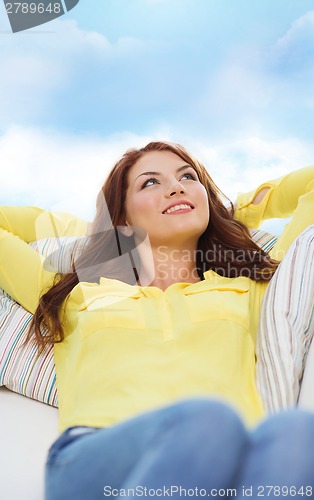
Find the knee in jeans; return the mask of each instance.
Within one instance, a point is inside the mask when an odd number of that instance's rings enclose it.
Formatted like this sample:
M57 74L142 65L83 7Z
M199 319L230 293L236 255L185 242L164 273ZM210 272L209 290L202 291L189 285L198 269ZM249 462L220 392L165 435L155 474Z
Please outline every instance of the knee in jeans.
M276 439L281 439L282 441L301 444L304 443L309 443L314 441L314 414L296 409L281 412L271 417L260 426L262 434L267 434L269 438Z
M203 398L194 398L181 401L173 405L172 410L173 410L172 415L177 423L191 423L195 429L199 425L199 429L213 425L225 430L225 432L244 432L244 425L241 419L235 411L230 406L219 401Z

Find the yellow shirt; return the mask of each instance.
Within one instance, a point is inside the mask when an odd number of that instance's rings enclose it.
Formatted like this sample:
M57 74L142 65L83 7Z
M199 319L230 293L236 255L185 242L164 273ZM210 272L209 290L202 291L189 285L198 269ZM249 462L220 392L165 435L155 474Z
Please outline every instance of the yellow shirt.
M211 270L204 273L204 281L192 284L182 283L173 284L164 292L156 287L132 286L117 280L102 278L100 284L80 283L73 289L65 303L65 340L55 346L55 355L61 431L67 427L77 425L108 426L147 410L161 406L186 397L213 396L228 402L237 409L248 423L253 423L263 416L263 409L255 384L255 337L259 307L265 286L243 277L233 279L222 278ZM0 229L0 286L32 313L36 309L41 290L51 287L54 274L43 268L43 258L17 236ZM1 212L4 225L4 215L10 229L18 232L18 223L14 224L12 212L9 218L5 208ZM25 209L21 230L27 240L29 235L25 225L25 217L29 209ZM13 215L21 214L20 208Z
M164 292L156 287L132 286L116 280L102 278L99 284L79 283L72 291L64 307L66 316L64 341L54 347L60 410L60 430L76 425L108 426L147 410L171 403L182 398L200 396L213 396L230 403L250 425L256 422L263 416L262 405L255 384L255 337L261 300L267 285L244 278L222 278L212 271L206 271L203 281L194 284L180 283L173 284ZM0 286L32 313L36 310L40 294L52 284L54 275L43 268L43 258L27 245L29 241L54 234L84 234L87 223L67 215L53 215L36 208L4 207L0 214L0 245Z
M147 410L168 404L182 398L198 396L213 396L228 402L237 410L248 423L255 423L263 414L263 409L255 384L255 335L260 301L266 286L242 277L231 279L221 277L212 271L204 272L205 280L195 284L179 283L173 284L164 292L156 287L143 287L129 285L117 280L102 278L99 284L81 283L73 289L66 306L67 325L65 341L55 345L55 358L57 374L61 429L76 425L108 426Z

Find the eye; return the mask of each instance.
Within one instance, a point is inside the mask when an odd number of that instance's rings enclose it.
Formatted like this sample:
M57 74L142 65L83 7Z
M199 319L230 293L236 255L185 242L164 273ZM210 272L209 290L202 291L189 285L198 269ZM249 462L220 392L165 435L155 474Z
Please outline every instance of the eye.
M144 188L148 186L152 185L154 184L148 184L151 182L155 183L159 183L159 181L155 178L151 177L153 178L150 178L142 184L141 188L143 189Z
M193 180L197 180L195 175L191 173L186 173L180 178L182 179L184 177L189 176L189 178Z

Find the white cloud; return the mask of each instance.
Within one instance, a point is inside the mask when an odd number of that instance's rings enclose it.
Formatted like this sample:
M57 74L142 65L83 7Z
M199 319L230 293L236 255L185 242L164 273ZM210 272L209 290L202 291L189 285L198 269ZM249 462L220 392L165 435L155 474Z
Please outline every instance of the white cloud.
M28 128L13 127L0 137L0 163L2 167L2 177L0 187L0 193L2 204L35 205L49 209L69 211L86 218L93 218L96 197L108 173L115 162L125 150L131 147L142 146L152 138L127 133L119 134L104 138L98 137L68 135Z
M96 197L110 169L126 150L131 147L141 147L151 140L163 140L178 141L166 126L150 136L137 135L130 132L103 137L65 135L54 132L28 128L13 127L0 137L0 163L2 167L2 177L0 187L1 204L36 205L49 209L69 211L88 219L93 217ZM249 136L229 141L222 141L209 144L191 138L187 139L182 137L178 140L198 158L202 161L222 191L234 200L238 192L253 189L266 180L278 177L290 171L310 164L314 156L314 145L294 139L276 140L255 136Z
M238 138L226 139L212 143L210 147L205 143L194 140L186 141L187 147L196 154L199 159L206 167L209 173L218 186L231 200L235 201L238 193L250 191L257 188L261 184L268 180L279 178L294 170L313 164L314 152L314 144L294 138L272 138L265 135L242 135ZM273 219L264 222L260 228L272 233L280 234L289 219Z
M106 37L99 33L79 29L75 21L69 20L64 21L56 19L50 23L52 32L38 31L4 35L0 36L1 66L0 93L0 126L6 127L11 123L36 123L47 120L48 116L53 116L56 110L62 116L62 107L59 103L63 98L71 107L70 112L74 114L77 96L80 95L80 105L84 103L85 98L92 99L95 92L95 107L97 102L98 93L103 89L114 89L113 75L117 74L116 68L120 65L122 69L133 60L139 59L149 53L157 50L162 45L152 40L143 40L132 37L122 37L111 43ZM103 101L97 104L103 107ZM114 67L116 72L111 73ZM110 99L111 90L108 93Z
M312 45L314 41L314 11L309 11L304 15L297 19L283 36L278 39L277 44L277 48L288 49L300 42L305 43L304 50L308 50L308 42L311 42Z
M293 22L289 28L280 38L268 39L268 43L258 47L257 43L233 45L215 68L210 69L204 79L207 83L205 89L195 100L193 119L216 138L222 135L228 135L233 140L239 133L243 136L277 136L308 137L312 132L310 127L313 120L314 101L312 83L314 76L314 11L310 11Z
M283 36L278 39L274 47L272 57L272 62L274 69L282 73L285 78L289 75L293 80L295 85L304 87L307 94L312 91L312 87L308 88L305 82L313 78L314 70L314 11L310 11L296 20Z
M209 76L207 89L197 102L197 110L200 115L210 120L217 129L226 129L229 123L233 125L235 124L243 130L251 129L257 116L267 109L273 98L273 84L269 79L269 75L260 68L256 63L256 56L252 54L251 57L247 58L233 54L232 58L225 61L218 70Z
M4 130L11 124L43 125L75 130L100 130L105 132L122 129L142 130L146 127L153 127L163 117L181 132L190 129L194 135L208 131L216 137L241 130L243 134L259 135L261 129L282 133L284 127L292 136L299 127L298 122L311 119L302 111L313 112L314 100L309 79L286 78L281 69L289 60L289 49L305 29L310 37L313 20L313 11L296 21L279 42L267 47L267 52L255 44L236 44L223 51L218 61L211 46L200 47L202 37L193 39L193 45L179 37L176 41L160 42L125 36L111 41L100 33L80 29L75 21L57 20L50 23L52 33L18 34L0 37L1 62L0 97L0 129ZM195 60L191 50L194 45L199 53ZM299 63L291 59L289 65L295 69ZM188 48L188 57L184 57L184 48ZM196 64L198 59L202 61L201 65Z
M260 184L270 179L274 179L299 168L312 164L314 155L314 144L293 138L283 139L277 139L260 136L240 135L242 137L218 141L211 145L193 140L187 143L190 149L197 152L198 157L203 163L214 180L225 194L235 200L238 193L254 189Z

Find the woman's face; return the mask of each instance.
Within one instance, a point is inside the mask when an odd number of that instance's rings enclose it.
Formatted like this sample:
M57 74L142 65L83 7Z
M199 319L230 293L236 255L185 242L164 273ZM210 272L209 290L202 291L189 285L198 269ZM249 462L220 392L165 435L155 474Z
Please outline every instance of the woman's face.
M207 227L209 220L209 209L207 192L199 180L196 171L176 154L168 151L154 151L146 153L136 163L129 172L125 209L127 225L140 227L147 231L152 245L166 245L175 246L183 243L197 245L197 241Z

